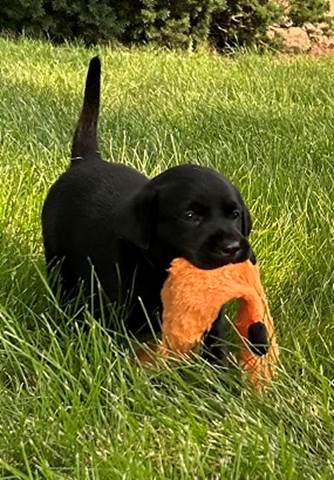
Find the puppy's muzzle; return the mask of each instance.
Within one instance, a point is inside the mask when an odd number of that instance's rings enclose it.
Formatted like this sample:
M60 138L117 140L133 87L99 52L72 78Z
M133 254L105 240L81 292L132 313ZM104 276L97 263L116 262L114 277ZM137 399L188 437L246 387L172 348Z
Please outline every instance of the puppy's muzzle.
M240 241L236 240L232 240L232 241L222 245L221 252L223 255L231 255L235 254L240 250L241 246Z

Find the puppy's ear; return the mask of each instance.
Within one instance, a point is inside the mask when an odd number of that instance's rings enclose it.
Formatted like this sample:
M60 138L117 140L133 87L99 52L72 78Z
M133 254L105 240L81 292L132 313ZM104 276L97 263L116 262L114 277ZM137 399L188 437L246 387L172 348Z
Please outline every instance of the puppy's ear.
M242 234L246 237L248 237L252 229L252 222L250 214L248 209L245 205L243 201L242 202L243 207L242 218ZM256 265L256 257L254 253L252 248L250 246L250 254L249 258L252 263Z
M155 188L150 185L141 189L128 199L119 211L116 217L116 223L118 232L120 237L127 240L142 249L148 249L153 228L155 222L157 207L157 192Z
M248 237L252 229L252 222L249 210L248 209L242 200L242 210L243 208L242 215L242 234L246 237Z
M243 200L238 190L236 188L236 191L240 204L242 208L241 223L241 234L247 238L249 236L252 229L252 222L250 213ZM250 248L250 253L249 258L252 263L255 264L257 263L256 257L251 247Z
M241 220L241 233L246 237L248 237L252 229L252 222L249 210L246 206L240 193L236 187L234 187L234 190L237 196L239 202L242 209Z

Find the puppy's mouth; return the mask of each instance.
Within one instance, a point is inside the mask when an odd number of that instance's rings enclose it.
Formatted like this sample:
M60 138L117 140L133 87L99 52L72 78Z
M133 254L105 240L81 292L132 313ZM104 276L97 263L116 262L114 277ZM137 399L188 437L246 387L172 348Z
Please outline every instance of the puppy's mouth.
M250 248L248 245L231 252L225 252L222 250L201 251L194 255L189 260L192 264L198 268L203 269L213 269L221 267L228 264L235 263L239 263L244 261L250 258Z

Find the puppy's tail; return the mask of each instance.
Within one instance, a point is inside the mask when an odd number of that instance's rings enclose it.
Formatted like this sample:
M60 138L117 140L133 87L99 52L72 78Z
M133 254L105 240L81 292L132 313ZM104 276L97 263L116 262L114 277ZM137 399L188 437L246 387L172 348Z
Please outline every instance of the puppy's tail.
M86 81L83 104L79 120L74 135L71 154L72 156L72 160L78 158L88 158L98 152L97 137L97 125L99 112L100 98L100 89L101 63L98 56L91 58L88 70Z

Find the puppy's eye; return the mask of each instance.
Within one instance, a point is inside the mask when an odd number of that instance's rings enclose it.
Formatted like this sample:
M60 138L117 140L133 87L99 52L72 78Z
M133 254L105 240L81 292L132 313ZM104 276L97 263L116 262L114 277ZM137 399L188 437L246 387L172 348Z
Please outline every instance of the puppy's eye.
M186 219L194 219L192 218L196 215L194 211L193 210L189 210L184 213L186 214L184 214Z
M193 210L187 210L184 214L184 218L188 221L192 223L199 224L201 220L201 216Z
M233 212L232 210L231 217L234 219L236 219L240 217L240 212L238 210L234 210Z

